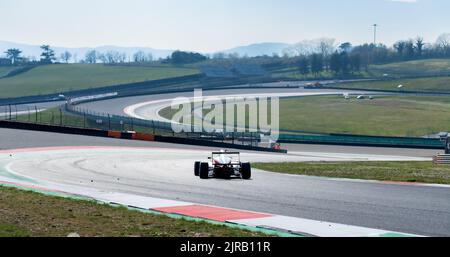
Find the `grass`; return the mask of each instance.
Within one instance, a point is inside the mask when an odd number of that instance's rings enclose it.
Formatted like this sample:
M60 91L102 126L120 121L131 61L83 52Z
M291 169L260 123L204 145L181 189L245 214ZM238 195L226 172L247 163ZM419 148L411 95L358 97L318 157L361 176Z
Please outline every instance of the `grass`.
M444 165L436 165L431 162L334 162L307 162L303 163L258 163L252 164L255 168L273 172L301 175L338 178L360 179L369 180L404 182L416 182L427 183L450 184L450 166Z
M17 68L18 67L12 67L9 66L5 67L0 67L0 78L7 75L10 72Z
M328 96L324 97L317 97L297 98L281 100L280 105L280 128L287 129L311 131L331 133L341 133L382 136L422 136L437 133L441 131L448 131L450 126L450 98L446 97L380 97L373 100L358 100L354 98L350 100L346 100L342 97L334 96Z
M137 82L147 81L198 74L199 70L187 68L166 67L128 66L110 66L99 64L70 64L66 65L47 65L39 66L25 73L9 78L0 79L0 98L33 95L57 93L83 89L102 87Z
M398 87L399 85L403 85L404 87L402 91L437 91L450 92L450 77L431 77L429 78L406 79L386 80L381 81L361 82L347 83L339 84L334 87L339 88L355 88L373 90L373 89L380 90L388 90L401 91Z
M368 72L362 70L353 74L348 75L347 77L362 78L381 77L386 74L393 78L418 77L441 76L450 76L450 59L426 59L424 60L419 60L398 62L380 65L370 65ZM337 76L331 72L327 71L322 72L316 76L312 74L304 75L300 74L297 67L290 67L274 70L271 72L271 76L275 78L288 78L305 80L324 79L333 79Z
M335 79L337 77L336 76L333 72L329 71L323 71L316 75L311 73L304 75L300 73L297 67L289 67L291 68L287 68L276 70L271 72L271 77L275 78L286 79L309 80L331 79ZM352 74L347 75L347 77L352 78L368 78L369 74L364 71L360 71L362 72L356 72Z
M450 98L446 97L379 97L372 100L360 100L354 99L346 100L340 96L322 96L318 97L289 98L280 100L280 128L286 130L297 130L330 133L342 133L381 136L422 136L450 130ZM173 110L169 107L161 110L160 115L170 119L177 110Z
M74 200L59 197L47 196L41 194L4 187L0 187L0 237L22 237L26 236L37 237L64 237L74 232L84 237L132 237L136 236L153 237L204 237L215 236L219 237L264 236L268 235L257 232L253 232L205 222L191 221L135 211L120 207L114 207L89 201Z
M450 59L427 59L425 60L420 60L401 62L393 63L382 65L370 65L370 72L377 76L381 76L384 74L388 74L395 77L420 76L427 76L450 75Z

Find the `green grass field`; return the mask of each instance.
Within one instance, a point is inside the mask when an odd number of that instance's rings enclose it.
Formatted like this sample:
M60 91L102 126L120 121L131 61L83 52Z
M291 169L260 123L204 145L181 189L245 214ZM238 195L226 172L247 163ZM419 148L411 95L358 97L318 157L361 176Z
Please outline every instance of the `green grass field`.
M385 74L396 77L406 77L411 76L415 77L420 76L429 76L450 75L450 59L427 59L425 60L419 60L403 62L392 63L383 65L371 65L369 70L373 75L377 76L381 76Z
M297 130L330 133L340 133L383 136L422 136L450 130L450 98L444 97L379 97L372 100L360 100L354 99L346 100L340 96L324 96L322 97L309 97L281 99L280 104L280 128L286 130ZM176 111L169 108L161 110L160 115L170 119Z
M375 89L378 90L411 91L433 91L450 92L450 77L431 77L429 78L403 79L389 80L378 81L349 83L337 84L334 88L354 88L371 90ZM402 89L397 88L399 85L403 85Z
M108 66L100 64L70 64L68 65L51 65L39 66L25 73L9 78L0 79L0 98L33 95L57 93L75 90L94 88L129 83L155 80L196 74L200 72L195 69L170 67L121 66Z
M281 101L280 106L280 127L284 129L302 130L320 132L343 133L369 135L392 136L422 136L437 133L441 131L448 131L450 127L450 98L444 97L382 97L371 100L360 100L354 99L346 100L342 97L332 96L324 97L313 97L286 99Z
M39 194L0 186L0 237L64 237L72 233L76 233L83 237L134 237L138 236L147 237L208 237L212 236L223 237L236 237L268 236L259 232L253 232L200 221L192 221L184 219L177 219L164 216L130 210L123 207L115 207L82 200L75 200Z
M431 162L334 162L316 162L294 163L256 163L252 164L255 168L274 172L290 174L313 176L340 178L360 179L385 181L408 182L434 183L441 184L450 184L450 166L444 165L436 165Z

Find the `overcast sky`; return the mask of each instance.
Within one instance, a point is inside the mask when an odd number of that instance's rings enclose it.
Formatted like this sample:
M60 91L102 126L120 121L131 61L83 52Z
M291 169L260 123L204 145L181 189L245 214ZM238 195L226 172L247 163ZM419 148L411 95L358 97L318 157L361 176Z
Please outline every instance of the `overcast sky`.
M379 23L379 40L388 45L399 39L422 36L428 41L434 41L438 35L450 31L450 1L446 0L38 0L0 0L0 40L34 44L47 44L72 47L108 45L131 46L142 46L166 49L174 49L210 52L258 42L277 42L294 43L302 40L323 37L336 38L339 42L346 41L357 43L372 41L372 24Z

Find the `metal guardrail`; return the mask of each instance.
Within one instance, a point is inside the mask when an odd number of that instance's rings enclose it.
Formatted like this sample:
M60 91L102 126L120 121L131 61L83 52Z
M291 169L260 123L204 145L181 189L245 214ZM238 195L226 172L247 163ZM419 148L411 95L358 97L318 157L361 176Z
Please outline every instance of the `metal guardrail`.
M280 142L287 143L303 143L326 144L346 145L369 146L391 147L408 148L442 149L445 147L445 143L438 139L421 138L399 137L389 137L367 136L345 135L296 135L280 134Z
M0 119L25 122L33 124L47 124L68 127L123 131L134 131L156 135L178 138L203 140L213 142L219 142L240 145L257 146L261 145L261 135L258 133L173 133L171 122L165 122L150 120L145 120L128 117L96 112L81 107L77 105L66 104L66 105L43 112L37 106L23 106L19 107L16 105L0 106ZM316 144L341 145L372 146L408 148L445 149L445 143L439 139L404 137L388 137L356 135L334 134L322 134L293 133L289 134L280 134L279 143Z
M67 104L63 107L65 113L69 113L82 120L83 127L88 128L124 131L134 131L148 133L155 135L168 136L182 138L215 141L239 145L258 146L260 142L260 136L258 133L244 132L217 133L197 132L175 133L172 128L172 123L152 120L144 120L126 116L107 114L109 113L101 113L86 109L76 105Z
M76 129L98 131L117 131L125 132L130 131L148 134L157 137L164 142L183 143L212 146L262 151L285 152L285 151L261 147L259 134L255 133L242 133L238 132L232 133L175 133L172 129L172 123L138 119L130 117L95 112L76 105L66 104L46 111L41 110L36 106L17 106L12 105L4 106L0 106L0 120L6 121L5 126L18 123L21 128L39 128L43 126L50 127L59 131L71 131Z

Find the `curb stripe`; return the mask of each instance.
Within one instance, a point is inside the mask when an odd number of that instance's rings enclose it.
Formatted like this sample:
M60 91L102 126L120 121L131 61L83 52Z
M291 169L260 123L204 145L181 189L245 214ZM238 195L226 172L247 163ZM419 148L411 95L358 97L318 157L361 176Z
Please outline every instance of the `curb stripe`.
M152 209L154 210L163 212L167 213L171 213L195 217L203 218L216 221L225 222L229 220L234 220L251 219L271 217L274 215L237 210L210 206L200 205L190 205L188 206L173 207L159 208Z

